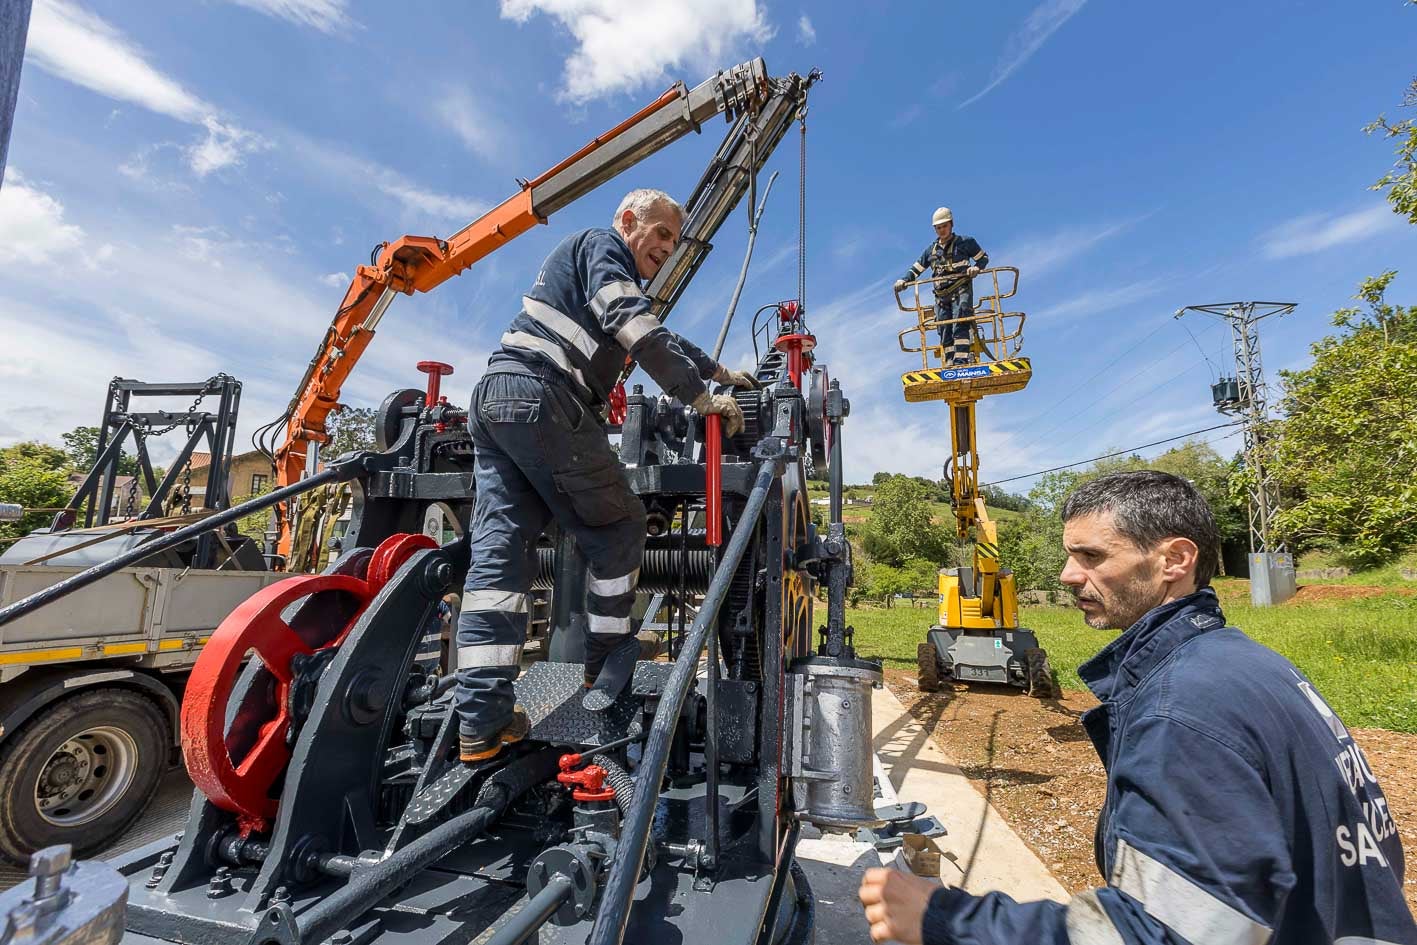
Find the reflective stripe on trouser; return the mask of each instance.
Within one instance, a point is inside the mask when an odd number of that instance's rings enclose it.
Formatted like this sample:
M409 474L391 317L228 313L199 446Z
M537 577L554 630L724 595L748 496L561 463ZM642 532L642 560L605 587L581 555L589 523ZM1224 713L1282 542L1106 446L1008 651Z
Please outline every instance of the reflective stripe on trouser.
M939 336L945 359L957 362L968 361L972 344L973 323L966 321L939 326ZM937 299L935 308L937 320L969 318L974 314L972 291L962 291L947 299Z
M619 463L592 411L575 397L567 385L525 374L493 373L484 376L474 391L469 418L475 449L476 503L471 526L471 559L457 632L459 664L455 702L462 734L485 739L508 723L515 700L512 683L519 672L514 657L525 640L529 591L537 570L536 541L552 517L575 538L590 566L590 582L623 583L640 568L645 531L643 506L624 481ZM587 595L588 610L628 627L634 593L632 584L627 592Z

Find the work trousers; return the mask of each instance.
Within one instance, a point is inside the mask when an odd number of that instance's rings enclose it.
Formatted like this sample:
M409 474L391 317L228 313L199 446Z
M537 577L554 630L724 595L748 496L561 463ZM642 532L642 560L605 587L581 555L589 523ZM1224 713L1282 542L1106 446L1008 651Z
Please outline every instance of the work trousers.
M940 343L943 349L943 359L954 364L964 364L969 362L971 350L974 326L972 321L963 321L952 324L944 324L939 327ZM936 299L935 311L937 321L960 318L971 319L974 313L972 287L967 285L951 296Z
M586 648L588 673L602 663L607 653L631 637L631 613L642 560L646 517L643 505L624 480L621 467L596 416L568 385L555 377L510 373L485 374L474 391L468 420L475 448L476 500L471 533L471 559L458 621L456 706L462 735L483 740L507 725L514 705L513 687L527 630L529 593L538 569L536 542L551 518L574 537L588 563Z

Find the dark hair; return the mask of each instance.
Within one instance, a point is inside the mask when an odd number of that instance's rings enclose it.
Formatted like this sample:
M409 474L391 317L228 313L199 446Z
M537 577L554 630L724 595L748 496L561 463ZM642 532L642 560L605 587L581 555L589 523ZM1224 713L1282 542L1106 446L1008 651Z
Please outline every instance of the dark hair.
M1069 495L1062 507L1062 521L1067 522L1079 516L1109 512L1114 517L1114 528L1141 549L1149 549L1165 538L1182 537L1191 540L1199 548L1194 578L1198 589L1207 586L1218 571L1219 531L1207 502L1187 480L1168 473L1148 470L1110 474L1084 483Z

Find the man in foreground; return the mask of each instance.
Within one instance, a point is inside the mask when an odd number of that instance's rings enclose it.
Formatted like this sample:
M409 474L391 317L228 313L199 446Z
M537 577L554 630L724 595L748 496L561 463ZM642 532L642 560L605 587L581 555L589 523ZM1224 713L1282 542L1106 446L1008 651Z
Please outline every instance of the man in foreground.
M468 420L475 447L476 501L472 524L471 559L458 620L458 682L455 699L460 725L460 758L467 763L483 762L528 733L527 717L514 704L513 686L526 633L529 591L537 572L536 541L552 518L575 538L587 561L586 708L606 709L631 675L639 648L630 622L645 540L645 509L626 482L598 415L629 358L638 362L665 391L702 414L721 414L728 437L741 429L742 415L732 396L710 394L704 381L755 387L752 377L725 368L654 318L641 283L653 278L675 249L683 224L683 209L661 190L635 190L624 198L609 229L595 228L570 235L549 255L474 392Z
M1067 905L1048 901L1020 903L999 892L976 896L895 870L869 869L859 892L875 940L909 943L1117 943L1417 945L1417 930L1403 897L1403 851L1384 796L1357 743L1307 679L1287 660L1226 625L1209 579L1217 572L1219 537L1211 512L1195 489L1179 477L1150 471L1108 475L1080 486L1062 506L1067 562L1060 579L1073 593L1089 627L1127 630L1078 670L1101 703L1081 719L1108 772L1107 795L1096 834L1096 858L1108 885L1076 895Z
M974 331L972 278L988 265L988 256L974 238L954 234L952 211L946 207L939 207L931 217L936 236L905 276L895 282L894 287L898 293L908 282L920 279L928 269L931 278L945 280L934 283L936 321L940 323L939 334L943 355L952 365L961 366L969 363Z

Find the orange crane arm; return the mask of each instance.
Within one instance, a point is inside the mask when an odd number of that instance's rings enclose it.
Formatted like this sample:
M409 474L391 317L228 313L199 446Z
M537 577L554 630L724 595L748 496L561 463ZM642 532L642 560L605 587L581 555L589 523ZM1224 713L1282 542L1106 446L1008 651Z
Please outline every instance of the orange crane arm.
M718 74L690 90L678 82L650 104L534 179L522 182L520 191L447 239L409 235L380 247L372 265L360 265L286 412L284 440L274 454L276 487L288 486L302 478L312 454L318 456L318 445L330 441L325 423L329 413L336 408L342 386L374 336L377 325L397 293L429 292L559 210L684 135L699 131L701 123L722 112L731 123L738 114L755 111L767 99L772 86L760 57ZM291 531L285 510L277 506L278 552L289 554Z

